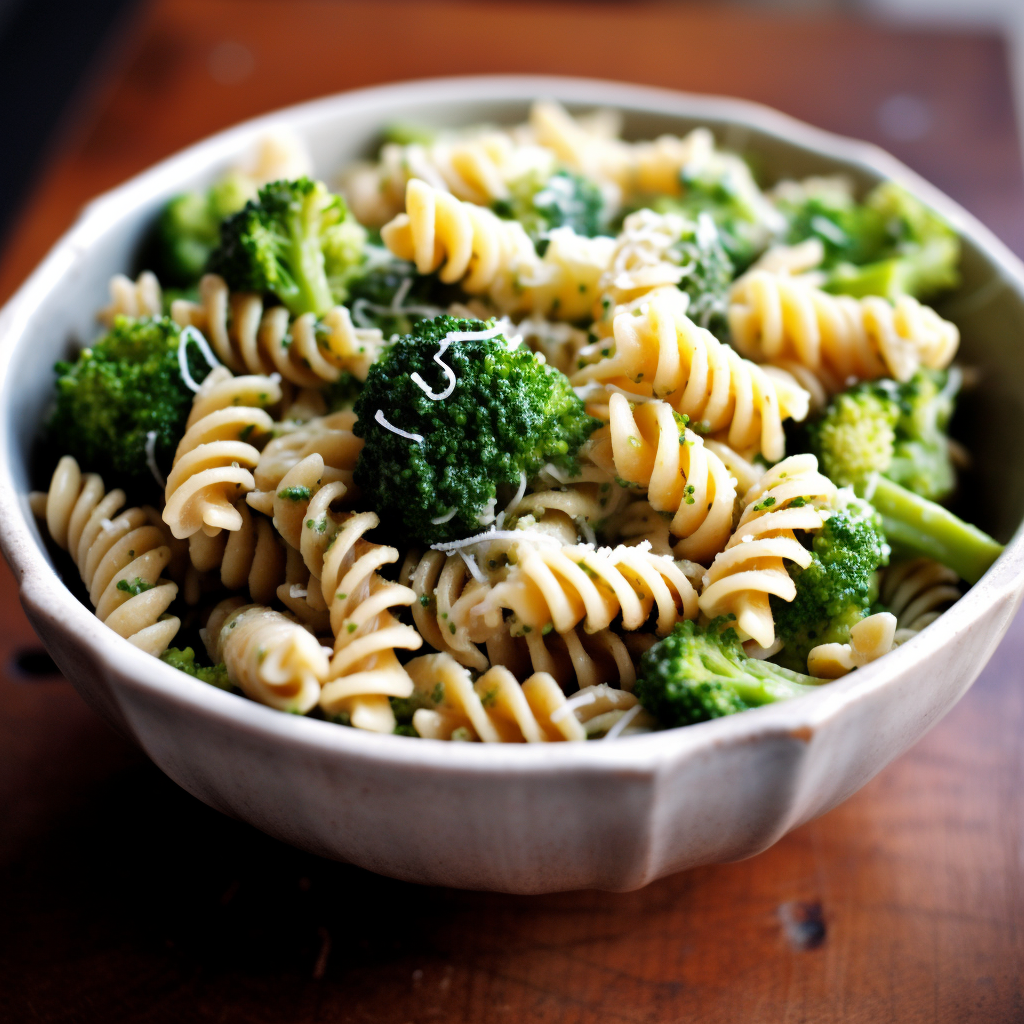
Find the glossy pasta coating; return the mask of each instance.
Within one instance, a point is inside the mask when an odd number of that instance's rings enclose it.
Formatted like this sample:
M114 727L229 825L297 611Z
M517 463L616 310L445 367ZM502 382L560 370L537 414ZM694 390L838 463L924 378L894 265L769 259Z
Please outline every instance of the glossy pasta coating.
M187 538L201 530L211 537L223 529L239 530L243 523L235 503L255 487L252 471L259 461L259 451L251 442L271 433L274 421L263 409L281 400L281 386L272 378L258 375L235 377L223 366L211 372L195 397L184 435L179 443L165 489L165 505L162 516L176 538Z
M231 294L223 278L215 274L205 274L199 284L199 303L180 298L171 305L171 317L181 326L194 326L209 339L218 358L235 373L264 374L278 373L286 381L303 388L317 388L337 380L345 371L364 381L370 364L375 360L383 343L382 333L377 328L355 328L346 306L331 307L319 320L310 312L291 320L285 306L265 307L260 295L237 292Z
M828 394L837 393L857 381L889 376L905 382L922 366L942 370L951 363L959 344L958 328L909 295L900 296L894 304L876 295L863 298L829 294L808 281L788 274L756 270L745 275L734 284L727 316L734 345L747 358L784 367L802 366L818 377Z
M697 596L689 580L671 558L655 555L643 547L596 548L591 545L560 546L525 542L515 545L515 564L506 578L491 589L473 612L489 628L499 625L503 608L514 614L513 632L529 632L550 627L563 635L581 623L589 633L605 629L621 614L622 629L635 630L642 628L654 610L657 632L664 636L678 620L697 617Z
M46 522L48 532L58 546L69 552L77 567L98 618L131 644L158 657L174 638L181 624L177 617L164 615L179 590L177 584L160 576L173 556L156 511L148 508L123 508L127 497L121 489L106 492L101 478L95 474L82 474L76 460L67 455L59 461L47 492L32 494L32 510Z
M303 626L282 613L258 604L247 604L241 598L232 598L218 604L211 614L203 637L213 663L225 663L229 679L251 699L282 711L305 714L315 706L320 696L320 686L328 672L328 657L317 639Z
M717 555L706 575L699 603L701 613L711 619L724 615L735 615L737 631L741 639L753 639L763 648L770 648L775 640L775 627L768 596L773 594L785 601L792 601L796 595L795 583L786 568L787 561L806 569L811 561L811 552L795 537L794 530L817 531L825 522L819 509L834 504L836 487L817 471L817 461L813 455L798 455L789 457L770 469L743 498L743 510L736 528L723 551Z
M802 421L808 412L809 395L784 371L765 369L746 359L683 315L679 301L659 292L633 313L621 312L613 322L614 346L598 341L580 355L597 359L582 368L570 378L577 387L591 383L638 395L663 399L706 433L718 435L739 452L760 452L769 462L783 458L785 445L782 420L789 417ZM588 410L597 415L597 406L588 406Z
M670 533L682 539L675 549L676 555L707 565L725 546L732 532L736 487L734 479L718 455L705 448L703 439L688 428L667 402L655 400L633 406L622 394L612 394L609 399L609 424L592 435L584 455L625 481L646 491L650 506L657 511L671 514Z

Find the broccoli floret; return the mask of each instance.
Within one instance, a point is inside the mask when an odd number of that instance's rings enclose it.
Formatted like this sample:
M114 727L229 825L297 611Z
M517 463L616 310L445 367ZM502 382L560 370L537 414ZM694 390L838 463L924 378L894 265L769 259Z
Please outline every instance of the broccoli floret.
M358 418L354 431L367 441L356 466L355 479L381 517L408 538L428 544L478 533L490 519L499 487L518 488L523 471L530 477L549 461L574 474L577 450L599 423L587 415L565 376L542 362L523 345L510 350L506 338L451 338L454 332L487 332L489 324L445 316L419 323L410 334L395 341L371 368L355 408ZM452 393L434 401L425 390L442 395L451 386Z
M342 197L330 193L324 183L304 178L270 183L260 190L257 199L221 223L219 247L210 256L209 269L223 276L232 290L273 294L295 315L311 312L320 315L347 297L348 282L357 275L363 259L366 232L350 214Z
M419 275L414 265L405 261L393 260L381 263L371 255L372 269L351 282L349 293L349 305L356 326L377 326L386 338L410 333L415 325L424 319L431 319L441 314L446 306L460 297L456 288L441 285L436 275Z
M578 235L592 237L605 233L606 219L606 207L604 197L598 185L580 174L567 170L559 170L546 179L536 174L527 175L512 184L509 197L495 202L492 209L501 217L521 222L541 256L546 250L550 231L560 227L570 227Z
M809 426L810 441L825 474L839 486L854 485L876 471L929 500L940 501L953 491L957 479L950 458L947 432L960 382L959 371L946 372L921 369L905 384L886 379L861 383L834 398L821 419Z
M195 664L195 654L193 648L189 647L182 649L172 647L165 650L161 655L161 660L173 667L191 676L218 688L231 691L232 686L229 680L225 664L221 663L213 666L199 666Z
M701 213L707 213L717 228L721 243L737 273L746 269L772 242L784 225L775 221L779 216L767 202L761 198L752 180L735 165L728 164L724 167L686 168L681 172L682 197L659 197L649 205L659 213L678 212L696 221Z
M256 194L256 188L251 179L237 172L230 172L208 189L184 193L170 199L160 213L146 247L144 261L155 273L164 286L187 288L198 281L219 241L221 220L242 209Z
M716 619L704 628L689 620L676 625L671 634L651 647L641 658L635 692L642 705L665 727L684 726L739 712L753 707L793 698L812 691L821 681L772 663L746 656L734 628L723 628L726 619Z
M780 207L790 220L789 239L793 243L812 237L820 239L825 249L824 269L830 271L824 287L829 291L859 296L878 295L893 299L904 293L923 298L958 284L959 239L955 231L939 216L897 184L888 181L874 188L861 205L842 189L818 188L798 202L780 201Z
M182 379L178 356L180 327L168 318L117 318L111 330L94 345L81 351L75 362L57 362L56 405L45 432L53 450L73 455L83 467L101 474L108 486L123 486L131 492L150 492L157 486L148 463L147 442L150 435L156 435L151 449L157 464L166 474L184 429L194 396ZM188 362L193 379L200 382L210 370L192 344L188 346Z
M805 569L790 563L788 567L796 586L796 596L791 603L772 595L770 600L777 636L784 643L779 658L782 663L797 670L806 668L808 650L821 643L844 643L849 641L849 629L868 613L876 595L875 571L888 563L890 551L881 519L872 505L844 492L842 506L833 512L811 541L811 562Z
M957 572L966 582L975 583L1004 549L1001 544L973 525L967 523L931 499L949 494L955 481L946 446L945 432L956 388L956 379L950 370L951 379L944 381L941 374L919 374L904 386L886 380L858 386L835 399L820 422L810 427L811 445L816 450L824 472L836 483L851 485L881 513L883 530L891 546L902 555L931 557Z
M728 304L728 293L736 271L711 215L702 211L695 221L687 221L687 226L671 250L673 258L686 271L678 287L691 297L687 315L702 326L718 332L725 326L725 315Z

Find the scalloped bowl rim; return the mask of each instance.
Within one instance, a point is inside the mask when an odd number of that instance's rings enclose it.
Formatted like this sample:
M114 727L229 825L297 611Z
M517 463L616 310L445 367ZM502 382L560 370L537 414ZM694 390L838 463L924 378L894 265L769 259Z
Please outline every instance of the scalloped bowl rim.
M0 545L20 581L22 600L72 633L118 676L117 684L136 687L257 736L301 744L312 749L341 751L365 761L463 770L475 773L546 772L560 768L653 771L663 761L735 741L782 735L808 735L865 695L882 689L913 667L920 652L945 645L1002 600L1012 599L1024 584L1024 527L1019 526L1006 549L986 575L934 624L884 658L807 696L683 728L620 738L611 743L501 744L450 743L371 733L281 712L200 682L138 650L101 623L66 587L52 566L26 500L13 481L14 453L9 438L0 447ZM900 181L942 213L962 234L969 236L1012 289L1024 298L1024 264L978 220L906 166L876 146L824 131L755 102L598 80L552 76L506 75L422 79L351 91L284 108L241 123L186 148L92 200L0 313L0 387L5 398L13 384L7 371L28 319L50 292L52 283L76 260L88 253L92 240L107 231L111 220L142 197L168 193L190 165L235 158L257 137L270 129L311 124L341 107L356 109L390 108L404 94L414 91L419 102L427 91L441 104L458 100L523 102L546 95L565 102L693 118L710 117L749 127L868 172Z

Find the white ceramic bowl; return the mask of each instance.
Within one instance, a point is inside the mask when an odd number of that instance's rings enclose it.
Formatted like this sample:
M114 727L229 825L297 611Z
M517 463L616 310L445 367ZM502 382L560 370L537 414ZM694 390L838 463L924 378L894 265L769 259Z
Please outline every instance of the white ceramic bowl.
M110 274L129 268L141 235L167 196L208 181L267 130L285 124L307 141L321 177L368 150L382 125L397 119L447 125L521 121L534 98L555 97L575 109L604 105L624 111L627 136L640 139L708 124L724 146L756 153L769 179L843 170L864 186L887 176L899 180L943 213L964 236L964 285L948 306L962 328L964 357L988 370L974 412L979 435L1004 441L979 455L980 496L988 527L1005 541L1024 515L1024 451L1015 445L1024 389L1024 266L970 215L882 151L822 132L754 104L592 81L524 76L421 81L345 94L268 115L201 142L94 201L0 314L0 543L20 582L25 610L58 664L92 706L138 743L161 769L200 800L292 844L399 878L425 883L514 892L541 892L582 888L631 889L686 867L754 855L789 831L848 797L936 723L969 687L1003 635L1021 599L1024 540L1017 536L985 578L935 624L882 660L804 698L691 727L608 742L519 746L444 743L367 733L277 712L201 683L140 652L102 625L64 586L49 558L27 504L30 447L53 390L52 366L74 339L91 339Z

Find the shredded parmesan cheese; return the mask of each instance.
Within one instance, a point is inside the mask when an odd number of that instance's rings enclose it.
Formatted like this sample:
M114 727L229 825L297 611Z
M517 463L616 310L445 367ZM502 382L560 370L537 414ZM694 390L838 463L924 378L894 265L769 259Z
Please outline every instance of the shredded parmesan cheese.
M291 584L289 591L289 596L293 599L305 599L308 595L307 589L297 584Z
M602 739L608 740L616 738L620 735L630 722L639 714L642 709L641 705L638 703L621 715L621 716L607 732Z
M216 358L202 334L194 327L190 325L182 329L179 336L178 353L179 370L183 381L189 389L196 393L200 391L201 385L196 383L189 372L186 348L189 341L194 342L199 349L201 354L211 369L216 369L222 365Z
M438 543L431 545L431 549L447 552L452 552L481 543L496 541L516 541L527 540L550 546L561 546L560 542L554 536L537 531L523 530L491 530L459 540Z
M404 431L388 422L384 416L382 410L378 409L374 417L375 421L385 428L398 435L416 443L422 444L424 441L424 436L417 433L411 433Z
M448 512L441 516L431 519L430 521L432 525L440 525L448 522L456 515L458 510L457 507L452 507Z
M576 708L585 706L594 703L597 698L595 692L581 692L570 698L560 707L550 714L550 722L556 723L574 712Z
M157 439L157 431L153 430L147 433L145 449L146 455L147 465L156 481L161 488L166 487L166 482L157 465L155 457L155 447Z
M438 352L434 354L433 359L444 373L448 381L448 385L442 393L435 394L417 371L411 375L411 379L431 400L438 401L446 399L453 393L456 386L457 380L455 373L448 365L443 362L442 358L454 338L463 337L467 335L451 333L441 341Z
M474 556L465 551L459 551L459 555L463 560L470 573L477 582L486 584L488 582L487 578L480 569Z

